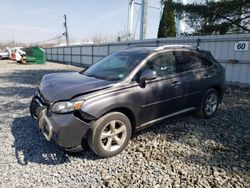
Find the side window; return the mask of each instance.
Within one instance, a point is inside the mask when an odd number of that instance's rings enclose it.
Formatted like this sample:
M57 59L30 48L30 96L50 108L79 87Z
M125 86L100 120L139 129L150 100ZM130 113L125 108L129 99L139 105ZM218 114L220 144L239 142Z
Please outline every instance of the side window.
M166 52L168 53L162 53L153 57L148 61L144 67L144 69L150 69L156 71L157 75L161 77L166 76L170 74L175 73L175 61L172 53L170 52Z
M197 68L201 68L202 66L202 61L196 54L192 52L181 51L178 51L174 52L174 54L177 62L176 63L176 72L182 72L195 69Z
M205 67L209 67L214 64L208 60L204 59L202 59L202 66Z
M200 56L202 60L203 67L209 67L213 65L214 64L216 64L216 61L212 55L211 52L203 50L200 50Z

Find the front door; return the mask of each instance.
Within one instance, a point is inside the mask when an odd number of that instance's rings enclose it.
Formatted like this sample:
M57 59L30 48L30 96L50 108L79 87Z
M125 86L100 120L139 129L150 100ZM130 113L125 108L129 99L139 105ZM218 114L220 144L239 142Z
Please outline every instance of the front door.
M139 114L140 120L139 124L145 124L149 122L156 121L162 119L168 115L181 110L182 106L181 107L183 87L181 83L180 78L175 72L175 60L172 52L164 52L159 54L158 54L149 59L140 71L141 73L145 69L150 69L156 71L157 77L155 80L147 81L145 87L141 87L139 84L136 88L136 92L134 94L134 101L136 106L140 107Z

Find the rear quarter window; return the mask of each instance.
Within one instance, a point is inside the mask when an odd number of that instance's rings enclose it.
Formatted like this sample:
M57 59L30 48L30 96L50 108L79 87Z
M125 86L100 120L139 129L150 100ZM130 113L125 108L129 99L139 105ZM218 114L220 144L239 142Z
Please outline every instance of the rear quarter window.
M205 67L209 67L213 65L213 64L210 60L203 58L202 59L202 66Z
M175 51L174 54L176 61L176 72L182 72L199 68L203 67L202 59L198 57L199 56L195 53L186 51Z

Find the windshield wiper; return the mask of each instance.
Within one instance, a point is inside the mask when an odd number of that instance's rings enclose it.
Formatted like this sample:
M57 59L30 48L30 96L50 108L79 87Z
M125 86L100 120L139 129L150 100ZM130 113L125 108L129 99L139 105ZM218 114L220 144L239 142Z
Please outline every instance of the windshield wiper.
M89 77L92 77L97 78L97 76L93 74L82 74Z
M102 76L96 76L95 74L95 78L99 79L108 80L112 80L108 77Z
M84 74L85 76L92 77L99 79L105 79L105 77L98 76L93 74Z
M93 77L97 79L101 79L111 81L119 80L116 78L111 78L103 76L100 76L92 74L82 74L89 77Z

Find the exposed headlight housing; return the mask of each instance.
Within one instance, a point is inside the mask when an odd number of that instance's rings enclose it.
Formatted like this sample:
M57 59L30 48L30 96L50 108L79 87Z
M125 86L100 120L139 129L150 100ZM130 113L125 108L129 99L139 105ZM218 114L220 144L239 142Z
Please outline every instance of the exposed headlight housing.
M58 113L67 113L77 110L79 110L84 101L78 101L76 102L58 102L53 105L51 110L53 111L51 112Z

